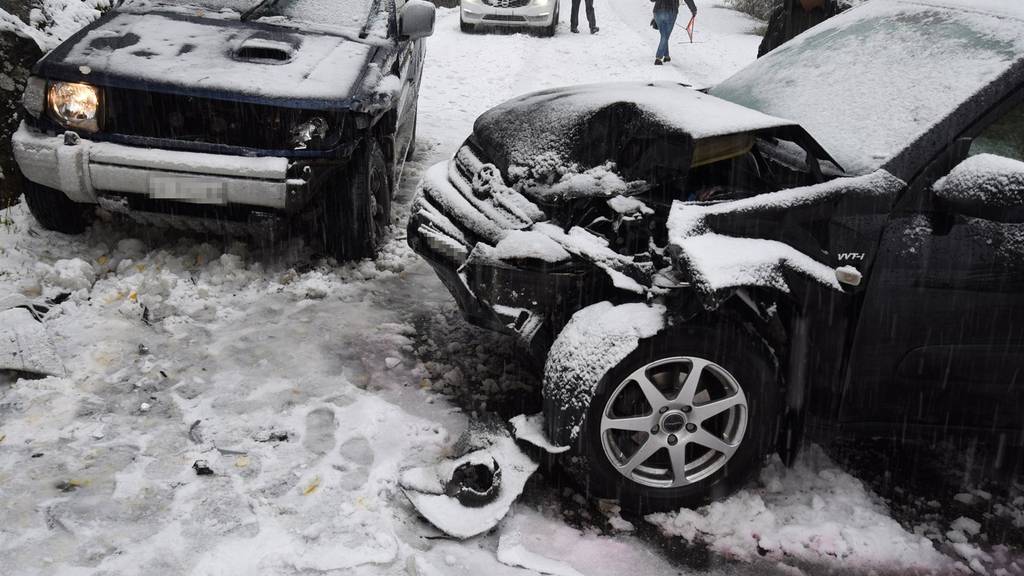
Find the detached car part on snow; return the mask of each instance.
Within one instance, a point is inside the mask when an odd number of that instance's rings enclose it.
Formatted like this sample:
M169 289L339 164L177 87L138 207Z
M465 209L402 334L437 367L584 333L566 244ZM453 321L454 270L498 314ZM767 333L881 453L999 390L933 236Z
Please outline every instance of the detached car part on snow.
M549 436L555 444L575 447L571 466L591 492L642 509L694 504L729 493L754 472L769 449L791 448L806 419L812 430L837 429L931 434L950 429L984 430L1011 444L1023 444L1020 416L1024 401L1018 368L1024 364L1024 243L1020 242L1024 199L1024 10L1010 6L985 10L954 0L912 3L875 0L817 27L705 93L663 83L574 87L531 94L484 113L452 161L428 171L409 222L409 242L433 267L472 322L516 336L546 363L544 393Z
M95 205L152 224L236 233L277 228L297 220L317 230L330 254L345 259L373 255L390 220L390 203L405 161L415 145L417 97L424 56L423 39L434 31L434 6L422 0L360 0L341 10L312 0L192 0L182 3L157 0L130 0L71 37L36 64L24 98L26 120L13 139L15 157L26 182L25 195L29 208L43 227L69 233L82 232Z

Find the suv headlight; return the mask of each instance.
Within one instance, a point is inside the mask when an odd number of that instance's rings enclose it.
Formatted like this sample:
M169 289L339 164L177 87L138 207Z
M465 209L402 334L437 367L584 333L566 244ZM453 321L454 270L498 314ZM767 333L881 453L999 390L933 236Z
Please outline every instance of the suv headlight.
M98 89L85 83L53 82L49 87L47 98L49 115L58 123L68 128L92 133L99 131L99 121L100 95Z

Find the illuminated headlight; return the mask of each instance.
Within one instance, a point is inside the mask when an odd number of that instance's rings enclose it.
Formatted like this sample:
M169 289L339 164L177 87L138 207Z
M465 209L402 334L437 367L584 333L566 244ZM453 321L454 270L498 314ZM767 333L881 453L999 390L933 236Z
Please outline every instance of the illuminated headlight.
M30 77L27 82L25 91L22 98L22 104L28 114L35 118L39 118L45 110L46 106L46 80L36 77Z
M55 82L50 85L47 97L49 114L56 121L65 127L86 132L96 132L100 129L98 118L100 103L99 91L93 86L81 83Z
M322 148L326 142L329 130L328 122L324 118L317 116L309 119L297 125L292 129L290 143L293 149L299 150L303 150L311 148L316 149Z

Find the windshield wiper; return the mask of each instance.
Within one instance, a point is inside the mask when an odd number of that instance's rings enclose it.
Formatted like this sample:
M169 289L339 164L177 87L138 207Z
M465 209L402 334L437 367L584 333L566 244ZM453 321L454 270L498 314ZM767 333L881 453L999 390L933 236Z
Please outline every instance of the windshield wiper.
M263 12L277 4L279 0L262 0L255 5L241 14L241 21L247 21L263 13Z

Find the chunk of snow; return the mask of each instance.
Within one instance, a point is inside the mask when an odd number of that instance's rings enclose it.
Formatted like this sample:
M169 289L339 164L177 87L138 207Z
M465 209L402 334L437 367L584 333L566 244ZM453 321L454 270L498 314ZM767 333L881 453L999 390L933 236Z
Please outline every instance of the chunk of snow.
M583 576L580 572L563 562L546 557L528 550L521 544L522 536L518 533L508 533L500 535L497 553L497 557L500 562L509 566L522 568L543 574L554 576Z
M775 560L797 560L812 564L839 558L845 568L861 572L879 571L884 572L942 572L950 567L951 561L936 550L929 540L906 531L889 516L884 504L858 480L839 470L816 445L801 455L794 468L786 468L776 456L761 473L761 487L777 479L785 487L779 492L771 492L759 487L743 490L727 499L699 509L649 515L646 519L666 534L705 544L717 553L742 560L753 560L763 555Z
M570 259L571 255L563 247L546 235L536 231L524 231L512 230L489 253L492 257L502 260L525 260L529 259L538 260L549 263L559 263Z
M983 201L988 205L995 207L1012 207L1024 204L1024 162L991 154L980 154L969 158L957 166L945 177L936 182L933 188L938 197L953 200L968 200Z
M544 420L544 413L540 413L530 416L522 414L513 418L508 422L512 423L515 438L521 440L537 447L551 454L560 454L569 450L570 446L556 446L550 442L545 431Z
M980 523L972 519L964 517L960 517L951 524L951 528L962 532L965 534L972 536L976 536L980 533L981 527Z
M63 376L67 373L52 340L44 324L36 320L28 309L22 308L11 308L6 310L0 310L0 370L11 370L23 373L53 376Z

